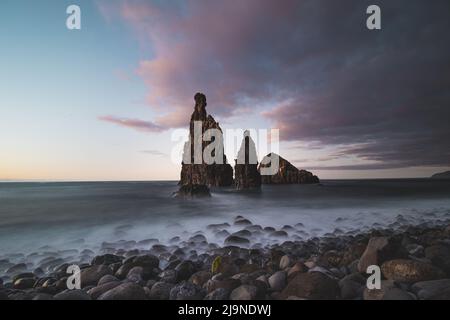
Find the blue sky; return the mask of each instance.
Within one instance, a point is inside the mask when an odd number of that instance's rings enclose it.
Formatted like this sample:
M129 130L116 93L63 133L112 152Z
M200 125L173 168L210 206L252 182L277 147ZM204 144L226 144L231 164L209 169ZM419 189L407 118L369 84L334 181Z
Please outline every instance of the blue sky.
M374 34L364 29L364 1L340 6L319 3L311 8L303 1L287 0L282 7L269 0L238 2L192 0L186 1L77 1L45 0L41 1L3 0L0 4L0 180L177 180L180 164L170 162L170 155L174 145L170 138L173 129L187 126L195 92L202 91L208 96L208 110L224 128L279 128L282 140L280 154L300 167L312 170L322 178L375 178L427 176L450 168L447 124L449 96L443 90L448 85L449 46L439 39L450 26L444 14L449 2L439 1L429 5L420 1L404 10L401 5L381 1L387 30ZM66 28L66 7L71 4L80 5L82 13L82 29L71 31ZM143 130L132 125L137 119L150 128L161 127L165 130ZM338 15L344 16L339 30L335 28ZM421 21L425 26L416 26L415 21Z

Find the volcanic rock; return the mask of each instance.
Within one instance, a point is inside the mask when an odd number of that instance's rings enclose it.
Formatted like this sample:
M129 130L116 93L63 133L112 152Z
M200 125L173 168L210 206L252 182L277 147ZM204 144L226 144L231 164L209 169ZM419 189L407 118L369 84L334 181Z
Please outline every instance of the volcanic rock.
M285 159L278 155L279 154L271 153L264 157L260 164L258 169L261 174L262 184L315 184L320 182L319 178L308 171L304 170L300 170L293 165ZM263 169L270 170L272 174L264 174ZM278 170L277 170L276 161L278 158Z

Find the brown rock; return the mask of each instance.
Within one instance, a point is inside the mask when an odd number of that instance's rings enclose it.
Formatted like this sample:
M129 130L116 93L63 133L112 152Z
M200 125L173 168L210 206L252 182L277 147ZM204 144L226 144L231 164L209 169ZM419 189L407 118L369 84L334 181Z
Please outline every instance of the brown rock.
M441 279L445 277L445 276L441 270L429 264L422 262L412 260L402 259L395 260L391 260L384 263L381 268L383 274L387 279L402 282L407 282L412 283L422 281Z
M391 238L387 237L372 237L369 242L364 252L359 261L358 266L358 271L362 273L367 273L367 268L371 265L375 265L380 266L384 262L391 259L396 258L401 258L405 255L400 252L400 246L399 242Z
M285 298L292 296L296 296L296 297L314 300L333 300L337 298L340 290L338 284L336 280L330 278L322 273L316 272L311 272L309 273L302 273L298 274L295 278L290 281L287 286L282 292L282 296Z
M222 149L218 151L223 154L222 163L206 164L203 158L203 151L211 142L207 141L203 141L203 134L210 129L217 129L222 132L221 128L211 115L207 115L206 108L207 104L205 95L198 92L195 96L195 106L194 111L191 117L190 126L190 133L189 140L186 144L184 150L181 175L179 185L181 186L190 185L192 190L201 189L205 186L207 187L214 186L231 186L233 183L233 168L228 164L223 148L223 137L222 140ZM201 158L201 163L196 163L195 158L195 145L200 146L202 151ZM196 122L201 122L201 134L198 138L194 134ZM202 186L201 188L195 186Z
M258 164L255 144L250 135L249 131L245 131L243 140L236 160L235 161L235 185L238 190L251 189L256 189L261 187L261 176L258 170Z
M270 168L272 164L272 159L279 159L278 170L272 175L261 175L263 185L264 184L315 184L320 182L319 178L311 173L305 170L300 170L294 166L289 162L285 159L278 155L274 153L270 153L262 160L259 168L260 174L263 167L264 168ZM274 161L275 166L276 161Z

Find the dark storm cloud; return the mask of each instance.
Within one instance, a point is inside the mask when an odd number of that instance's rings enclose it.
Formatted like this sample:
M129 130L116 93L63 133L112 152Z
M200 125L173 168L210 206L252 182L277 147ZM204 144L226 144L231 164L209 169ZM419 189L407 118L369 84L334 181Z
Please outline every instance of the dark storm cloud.
M379 162L379 168L426 165L439 166L449 165L450 135L450 57L450 0L387 1L343 0L339 1L323 0L236 0L220 1L190 0L182 2L134 1L116 2L116 10L143 41L151 42L153 47L152 58L140 62L138 72L148 86L148 103L152 107L171 111L154 120L155 129L184 125L192 107L192 94L200 90L207 94L210 112L225 118L250 105L256 108L268 102L277 106L263 113L280 131L282 140L306 142L321 146L345 146L343 154ZM373 3L382 8L382 31L369 31L366 27L366 8Z

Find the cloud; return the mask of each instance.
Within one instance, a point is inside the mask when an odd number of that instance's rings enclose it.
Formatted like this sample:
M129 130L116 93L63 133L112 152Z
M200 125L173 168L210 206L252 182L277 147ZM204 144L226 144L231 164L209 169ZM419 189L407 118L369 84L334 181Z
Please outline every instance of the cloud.
M365 25L366 9L373 2L366 0L328 1L324 0L245 0L212 1L208 0L164 1L149 1L130 0L121 2L109 1L108 18L115 7L115 15L128 25L144 46L152 48L148 58L138 62L137 72L148 88L147 104L162 113L153 123L158 127L185 126L193 105L193 93L200 91L207 93L209 113L226 118L249 108L258 111L280 130L281 139L287 141L308 142L318 146L344 146L344 153L383 167L421 166L425 165L448 166L450 147L450 93L450 43L447 39L450 28L450 2L446 0L425 1L380 0L376 3L382 8L382 31L368 31ZM261 107L269 104L277 106L268 111Z
M140 152L142 153L151 155L156 156L166 156L166 154L157 150L141 150Z
M149 121L145 121L137 119L120 118L112 116L100 116L99 120L116 124L117 125L125 127L134 129L138 131L151 132L160 132L166 129L154 123Z

